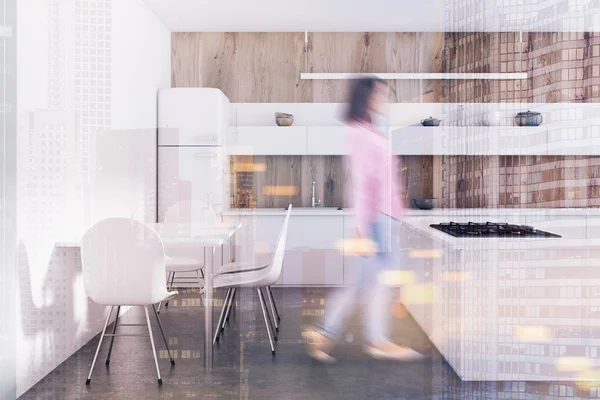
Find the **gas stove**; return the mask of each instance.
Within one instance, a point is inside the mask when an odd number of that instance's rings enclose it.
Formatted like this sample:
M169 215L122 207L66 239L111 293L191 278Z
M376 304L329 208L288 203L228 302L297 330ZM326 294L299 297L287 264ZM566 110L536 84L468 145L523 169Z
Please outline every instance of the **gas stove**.
M469 222L463 223L447 222L449 223L432 224L429 226L455 237L461 238L468 237L489 237L516 238L559 238L562 236L552 233L538 230L530 226L504 223L489 222L481 223Z

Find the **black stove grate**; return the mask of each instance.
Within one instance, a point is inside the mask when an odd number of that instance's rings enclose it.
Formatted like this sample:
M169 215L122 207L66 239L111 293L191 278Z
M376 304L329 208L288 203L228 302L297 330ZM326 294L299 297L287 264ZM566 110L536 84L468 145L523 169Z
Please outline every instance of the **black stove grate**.
M430 227L437 229L454 237L505 237L515 238L519 237L528 238L559 238L562 236L552 233L538 230L530 226L514 224L489 222L481 223L470 222L464 223L447 222L449 223L431 224Z

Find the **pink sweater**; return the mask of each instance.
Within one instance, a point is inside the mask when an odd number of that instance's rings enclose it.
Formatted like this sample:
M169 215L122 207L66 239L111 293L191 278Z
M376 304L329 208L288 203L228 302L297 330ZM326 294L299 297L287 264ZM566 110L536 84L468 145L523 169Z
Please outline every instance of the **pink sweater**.
M371 235L371 226L377 219L379 212L397 219L403 215L403 210L398 173L399 169L399 162L398 157L392 155L386 139L385 134L369 123L352 123L348 140L349 165L352 175L352 205L356 214L357 226L362 235Z

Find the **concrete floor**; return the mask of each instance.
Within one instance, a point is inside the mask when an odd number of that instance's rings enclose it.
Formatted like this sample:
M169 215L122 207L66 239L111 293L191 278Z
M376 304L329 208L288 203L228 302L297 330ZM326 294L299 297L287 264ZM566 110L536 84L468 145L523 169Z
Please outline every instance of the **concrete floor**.
M89 399L234 399L344 399L496 399L500 398L517 399L598 398L595 389L583 389L571 384L551 383L495 382L484 383L462 382L443 359L411 317L402 308L394 313L393 338L398 344L409 345L427 356L424 360L416 362L375 361L362 353L362 330L359 312L350 321L333 354L339 361L334 364L320 364L306 355L302 327L313 322L324 312L322 302L326 297L328 289L316 288L287 288L273 290L282 318L276 357L271 355L266 331L255 290L244 289L237 298L238 305L215 352L213 372L207 373L203 366L203 310L198 301L197 293L184 293L160 313L177 364L172 368L154 320L154 333L164 385L158 387L150 343L147 337L116 337L109 369L104 363L108 349L108 340L103 344L90 386L84 384L98 342L99 336L86 345L24 395L20 399L52 400ZM121 318L120 323L144 323L143 311L137 307ZM144 327L122 327L118 332L145 332Z

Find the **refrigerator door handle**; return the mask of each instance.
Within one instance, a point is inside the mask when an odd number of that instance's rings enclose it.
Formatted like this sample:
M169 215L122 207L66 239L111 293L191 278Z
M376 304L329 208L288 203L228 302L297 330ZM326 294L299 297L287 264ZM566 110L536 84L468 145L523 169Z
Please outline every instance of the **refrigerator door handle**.
M205 135L196 135L198 136L194 136L194 139L199 141L204 140L211 140L215 141L217 140L217 136Z

